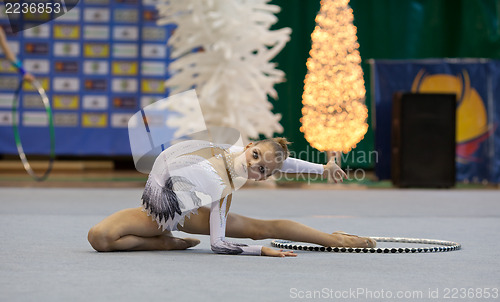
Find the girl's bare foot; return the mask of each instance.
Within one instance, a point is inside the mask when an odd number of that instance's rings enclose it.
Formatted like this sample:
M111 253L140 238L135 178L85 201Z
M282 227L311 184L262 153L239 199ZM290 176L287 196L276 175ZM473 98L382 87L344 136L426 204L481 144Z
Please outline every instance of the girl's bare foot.
M337 243L339 244L334 246L348 247L367 248L372 248L376 247L376 242L374 239L367 237L361 237L354 235L348 234L344 232L340 231L339 231L332 233L336 238L335 237Z
M165 249L168 250L184 250L188 248L193 247L199 244L200 240L193 238L180 238L169 236L165 236Z

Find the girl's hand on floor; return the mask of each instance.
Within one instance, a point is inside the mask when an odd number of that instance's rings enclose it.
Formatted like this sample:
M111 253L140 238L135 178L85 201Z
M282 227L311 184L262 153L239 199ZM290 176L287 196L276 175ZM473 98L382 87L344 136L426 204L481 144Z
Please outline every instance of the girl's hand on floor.
M331 177L334 181L336 184L338 181L343 182L344 177L345 178L347 179L347 174L335 163L335 159L331 158L329 162L324 166L324 170L323 177Z
M272 248L266 247L262 247L261 254L262 256L279 257L295 257L298 255L293 252L294 251L289 251L277 250Z

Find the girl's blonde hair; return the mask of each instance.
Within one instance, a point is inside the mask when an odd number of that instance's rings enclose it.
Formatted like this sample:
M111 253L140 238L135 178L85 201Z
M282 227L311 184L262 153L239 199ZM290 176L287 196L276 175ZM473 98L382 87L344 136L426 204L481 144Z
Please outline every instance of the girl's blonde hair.
M282 137L277 137L275 138L270 138L258 141L255 145L266 143L270 144L272 147L278 160L277 163L280 169L282 165L284 160L289 156L288 145L291 144L286 138Z

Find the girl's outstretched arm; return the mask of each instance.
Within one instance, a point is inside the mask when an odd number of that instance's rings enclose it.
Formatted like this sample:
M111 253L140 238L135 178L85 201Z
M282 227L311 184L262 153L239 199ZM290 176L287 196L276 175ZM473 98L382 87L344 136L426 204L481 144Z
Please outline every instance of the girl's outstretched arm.
M346 174L335 162L333 157L326 165L317 164L294 158L288 157L283 163L283 167L279 170L283 173L292 174L302 173L311 174L320 174L324 177L330 176L335 182L340 181L342 182L344 178L348 178Z

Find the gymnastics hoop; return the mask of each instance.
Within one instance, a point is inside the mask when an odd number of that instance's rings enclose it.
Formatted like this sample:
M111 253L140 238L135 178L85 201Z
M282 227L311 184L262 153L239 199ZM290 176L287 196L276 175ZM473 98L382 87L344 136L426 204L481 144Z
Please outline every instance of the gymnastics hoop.
M19 85L15 92L12 107L12 126L13 128L15 141L18 153L25 170L37 181L42 181L46 179L52 170L55 157L55 134L53 121L53 117L49 100L45 91L41 84L35 80L31 81L31 84L35 87L41 98L48 118L50 135L50 150L48 167L42 176L38 176L33 170L27 159L26 155L23 148L19 133L19 126L17 121L18 117L20 93L25 80L21 80Z
M430 247L416 248L401 247L399 248L363 248L341 247L323 247L310 245L284 240L273 240L271 243L272 246L283 249L288 249L310 251L332 252L337 253L417 253L422 253L445 252L453 251L461 249L461 244L455 242L430 239L407 238L391 237L369 237L379 242L386 242L409 243L439 245Z

